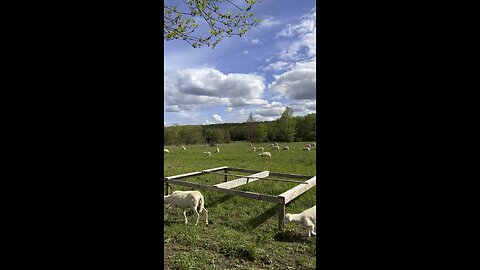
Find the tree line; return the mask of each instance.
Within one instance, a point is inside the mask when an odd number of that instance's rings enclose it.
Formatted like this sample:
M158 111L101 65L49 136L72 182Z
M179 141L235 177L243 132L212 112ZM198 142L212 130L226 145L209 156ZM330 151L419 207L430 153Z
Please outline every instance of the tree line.
M280 117L273 121L256 121L252 113L244 123L230 123L206 125L192 125L164 127L164 145L176 145L228 143L232 141L248 141L253 143L266 142L283 142L306 141L316 141L316 113L294 117L291 107L287 107Z

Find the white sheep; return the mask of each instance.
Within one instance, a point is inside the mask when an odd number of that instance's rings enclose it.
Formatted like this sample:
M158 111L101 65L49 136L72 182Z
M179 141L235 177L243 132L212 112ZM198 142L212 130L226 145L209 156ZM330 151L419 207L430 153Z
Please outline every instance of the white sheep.
M258 156L265 157L271 157L271 153L269 152L263 152L257 155L260 155Z
M312 149L309 147L304 147L299 150L303 151L309 151Z
M256 147L253 147L253 152L256 152Z
M181 146L183 150L186 150L186 147L183 145Z
M198 191L175 191L170 195L164 196L164 204L167 204L167 209L171 207L176 208L182 208L185 219L185 224L189 223L186 216L186 211L191 208L197 216L196 225L197 225L200 217L200 213L205 209L206 221L207 226L208 224L208 211L204 207L204 201L205 203L204 196Z
M285 148L284 146L282 150L284 150L288 151L289 149L288 145L287 147L286 145Z
M164 153L170 153L168 149L164 148Z
M251 143L249 143L249 146L253 146L253 144Z
M286 214L284 219L283 220L284 224L290 222L302 225L308 228L309 230L309 235L307 236L311 237L311 234L316 235L315 229L316 223L316 205L311 208L306 210L301 213L297 214Z
M256 151L262 151L263 153L264 149L265 148L261 147L259 149L258 147Z
M280 150L279 146L277 145L275 146L274 147L273 145L272 150Z
M211 156L212 155L211 152L203 152L203 154L207 156Z
M220 152L219 148L216 148L216 152L219 153Z

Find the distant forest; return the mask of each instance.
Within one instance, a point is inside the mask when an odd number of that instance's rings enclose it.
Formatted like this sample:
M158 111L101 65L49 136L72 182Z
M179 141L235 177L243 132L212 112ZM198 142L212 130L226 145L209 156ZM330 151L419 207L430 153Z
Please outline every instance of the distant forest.
M248 141L253 143L264 142L283 142L306 141L316 141L316 115L315 113L304 116L293 117L291 108L287 107L280 118L274 121L269 121L257 122L251 113L247 120L243 123L232 123L205 125L192 125L164 127L164 145L176 145L228 143L232 141Z

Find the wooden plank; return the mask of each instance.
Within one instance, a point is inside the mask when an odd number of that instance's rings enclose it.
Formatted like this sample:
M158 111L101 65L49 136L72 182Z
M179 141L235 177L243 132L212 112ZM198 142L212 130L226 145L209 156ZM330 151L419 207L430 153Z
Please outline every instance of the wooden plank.
M278 197L283 197L285 200L285 204L286 204L294 199L311 188L312 187L316 185L316 176L315 176L304 182L306 183L304 184L300 184L293 188L279 195Z
M271 172L270 175L273 176L287 177L288 178L301 179L306 180L311 178L314 176L310 176L295 174L291 174L281 173Z
M279 198L275 196L266 195L258 193L228 189L205 185L194 183L187 182L176 180L167 180L167 184L172 184L199 189L214 192L218 192L230 195L238 196L253 199L265 201L269 202L278 203L283 202L284 198Z
M206 173L208 172L212 172L228 169L229 167L227 166L224 166L220 167L211 169L203 170L201 171Z
M217 171L226 169L229 166L224 166L222 167L214 168L205 170L188 173L177 175L166 177L165 178L166 180L177 179L185 178L200 175L205 173Z
M261 178L266 177L269 175L269 171L264 171L258 173L247 176L229 181L224 183L214 185L214 187L216 187L228 189L234 188L248 183L256 181Z
M257 173L262 171L259 170L253 170L245 169L237 168L233 168L229 167L230 172L231 171L235 171L249 173Z

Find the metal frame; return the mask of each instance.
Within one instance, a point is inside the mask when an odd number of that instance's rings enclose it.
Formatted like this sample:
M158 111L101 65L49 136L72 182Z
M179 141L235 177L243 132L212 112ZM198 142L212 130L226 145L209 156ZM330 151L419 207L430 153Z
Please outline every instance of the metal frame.
M166 195L170 194L171 189L171 185L176 185L195 188L208 191L224 193L225 194L259 200L278 204L279 229L283 228L283 220L285 216L285 205L316 185L316 176L309 176L294 174L277 173L268 171L246 170L248 169L233 168L226 166L167 177L164 179L166 187ZM299 183L298 185L287 191L277 196L268 195L264 194L246 191L235 190L231 189L246 184L260 180L265 180L291 182ZM210 173L224 175L224 182L213 186L187 182L178 180L181 179L203 175ZM230 171L248 173L253 173L252 175L244 176L227 173ZM302 181L297 181L268 177L271 176L285 177L304 180ZM239 178L228 181L227 176L242 176ZM218 171L224 171L224 173L218 173Z

